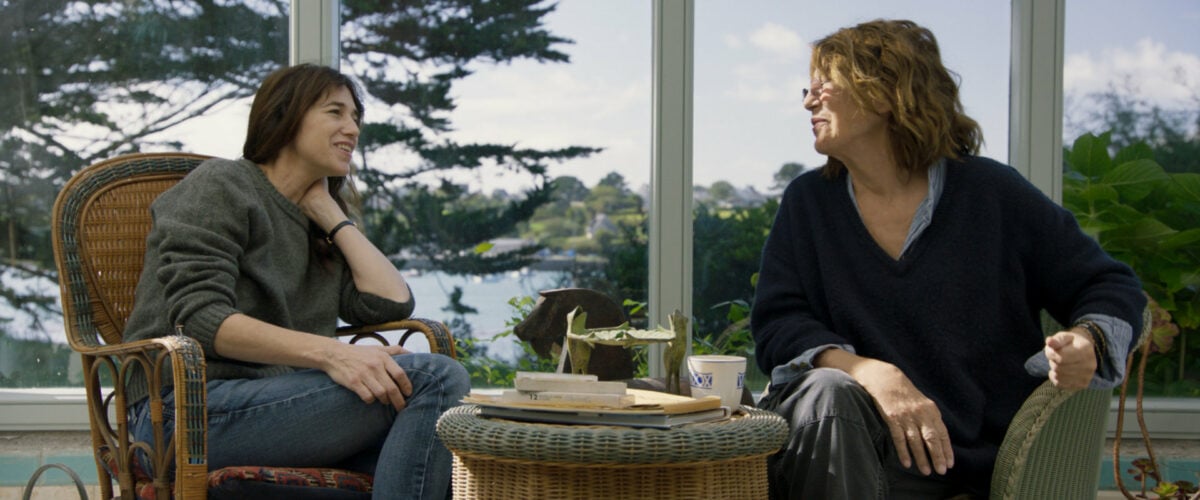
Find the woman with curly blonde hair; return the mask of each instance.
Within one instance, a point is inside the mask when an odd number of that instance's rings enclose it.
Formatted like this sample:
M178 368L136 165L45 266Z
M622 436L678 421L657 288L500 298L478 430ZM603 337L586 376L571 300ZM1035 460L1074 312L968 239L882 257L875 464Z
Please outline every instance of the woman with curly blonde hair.
M1112 387L1122 381L1125 361L1145 304L1139 280L1129 267L1111 258L1079 228L1072 214L1055 204L1010 167L977 155L983 138L977 123L964 113L955 77L942 63L936 38L929 30L907 20L876 20L840 30L814 43L804 106L810 111L815 150L829 157L823 169L798 176L786 189L763 252L751 321L758 365L772 380L760 405L784 416L792 429L788 444L769 461L773 498L944 498L960 495L986 497L999 444L1022 401L1046 378L1065 389ZM1047 338L1042 335L1040 313L1044 310L1067 328Z

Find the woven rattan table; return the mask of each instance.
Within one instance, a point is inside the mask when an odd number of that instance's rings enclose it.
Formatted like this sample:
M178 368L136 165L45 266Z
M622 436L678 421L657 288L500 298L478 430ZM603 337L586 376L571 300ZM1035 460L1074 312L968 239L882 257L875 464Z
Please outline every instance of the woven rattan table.
M721 422L691 424L667 430L623 427L539 424L481 417L477 406L468 404L448 410L437 423L437 434L453 454L453 498L521 500L536 499L732 499L767 498L766 458L781 447L787 435L787 424L776 414L756 409Z

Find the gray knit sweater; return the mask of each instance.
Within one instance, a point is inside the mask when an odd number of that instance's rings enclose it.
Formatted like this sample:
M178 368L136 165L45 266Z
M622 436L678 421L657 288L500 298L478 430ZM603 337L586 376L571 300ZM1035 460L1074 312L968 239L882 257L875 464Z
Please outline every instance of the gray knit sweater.
M413 302L399 303L356 290L349 268L339 253L323 261L310 247L310 223L298 206L277 191L258 166L247 160L212 159L202 163L179 183L161 195L152 205L153 226L148 236L145 262L136 293L135 307L125 331L126 341L171 335L181 326L184 334L198 341L206 358L208 380L273 376L293 371L292 367L263 365L222 358L214 349L215 335L222 321L238 312L281 327L332 337L339 317L351 324L368 324L407 318L413 310ZM128 401L133 402L145 397L145 381L137 377L132 382Z

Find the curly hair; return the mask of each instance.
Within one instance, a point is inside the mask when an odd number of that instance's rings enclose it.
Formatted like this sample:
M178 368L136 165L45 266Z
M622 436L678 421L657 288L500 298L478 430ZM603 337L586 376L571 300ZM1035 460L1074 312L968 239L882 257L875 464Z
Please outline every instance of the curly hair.
M936 39L932 32L909 20L875 20L839 30L817 41L812 48L812 68L845 89L857 105L864 109L877 109L884 103L891 111L887 119L893 154L902 168L913 171L926 169L940 158L977 154L983 142L982 132L977 122L966 115L959 99L958 76L943 65ZM831 157L822 172L830 176L837 174L845 165Z

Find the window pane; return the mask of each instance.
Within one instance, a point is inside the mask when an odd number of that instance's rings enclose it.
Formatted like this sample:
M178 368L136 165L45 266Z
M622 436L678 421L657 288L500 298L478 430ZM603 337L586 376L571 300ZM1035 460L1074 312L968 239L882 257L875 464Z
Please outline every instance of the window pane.
M342 8L342 68L360 78L370 96L360 150L360 180L372 238L400 256L418 300L416 315L446 321L456 337L477 341L466 353L468 367L488 365L491 376L475 379L476 384L496 384L516 366L517 357L531 361L511 336L494 339L517 312L506 303L516 296L537 296L537 290L568 286L597 288L616 300L646 301L645 191L649 181L651 14L649 2L628 0L608 2L544 2L529 15L508 15L505 11L524 7L496 5L489 13L457 8L458 2L426 2L421 9L397 10L393 17L358 11L349 3Z
M840 2L835 9L815 2L728 2L702 1L697 4L695 33L694 160L695 203L694 238L694 311L697 318L697 336L734 350L724 339L737 339L737 334L723 337L719 334L735 320L726 315L753 300L752 274L758 270L759 253L783 187L800 169L821 167L825 158L813 151L808 112L803 109L801 90L809 85L810 43L840 28L876 18L906 18L929 28L938 38L945 65L960 75L961 96L967 113L981 123L986 143L982 154L1007 161L1010 22L1009 2L916 1L912 2ZM748 376L751 389L761 390L767 381L760 372ZM734 328L748 337L747 325Z
M225 1L206 10L187 2L141 1L44 2L40 0L0 1L0 74L0 224L0 387L37 387L79 385L79 359L66 345L49 234L51 208L59 189L75 170L124 152L182 150L215 155L239 156L248 98L266 72L287 62L288 0Z
M1095 235L1109 253L1134 267L1147 292L1171 318L1171 324L1156 324L1155 341L1169 347L1147 359L1146 394L1200 397L1200 292L1200 253L1192 235L1200 234L1200 114L1200 37L1196 37L1196 21L1200 16L1200 4L1182 0L1143 2L1131 10L1124 1L1068 1L1066 7L1063 132L1065 144L1063 194L1064 205L1075 211L1084 229ZM1111 162L1095 162L1069 153L1077 147L1086 147L1079 139L1107 147ZM1118 196L1095 198L1086 194L1108 190ZM1116 170L1125 173L1125 182L1113 181ZM1150 159L1152 163L1130 164L1131 159Z

